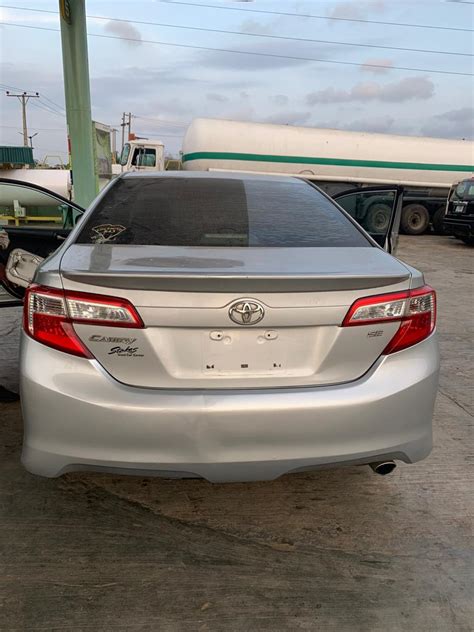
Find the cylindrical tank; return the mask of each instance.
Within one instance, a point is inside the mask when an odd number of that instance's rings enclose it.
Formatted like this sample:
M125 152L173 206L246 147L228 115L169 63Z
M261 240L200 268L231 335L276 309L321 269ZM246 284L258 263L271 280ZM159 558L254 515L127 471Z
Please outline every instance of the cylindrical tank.
M10 170L0 170L0 177L25 182L33 183L58 194L70 200L70 178L68 170L50 169L12 169ZM23 189L18 194L22 196L20 202L22 206L33 206L37 207L46 206L51 206L51 199L39 192ZM0 187L0 205L11 206L12 202L11 195L11 188Z
M240 170L250 172L302 174L316 180L387 184L395 183L414 186L447 188L455 181L474 174L474 143L467 141L333 130L200 118L194 120L188 128L183 143L183 165L186 170Z

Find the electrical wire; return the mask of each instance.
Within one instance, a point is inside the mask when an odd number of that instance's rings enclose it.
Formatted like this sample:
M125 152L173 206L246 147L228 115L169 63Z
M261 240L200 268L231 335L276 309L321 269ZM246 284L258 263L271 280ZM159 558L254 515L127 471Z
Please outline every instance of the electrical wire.
M40 128L33 126L27 126L30 131L59 131L64 133L66 132L66 128ZM0 125L0 128L8 129L21 130L21 127L18 126Z
M92 15L87 15L87 18L124 23L163 27L183 30L187 30L252 37L308 43L314 43L321 44L378 49L429 54L435 54L457 56L473 57L474 53L467 53L455 51L444 51L429 49L422 49L407 47L391 46L376 44L330 40L325 40L260 33L251 33L240 31L183 25L169 24L158 22L147 21ZM22 7L12 7L9 5L0 5L1 8L15 9L59 15L57 12L41 9Z
M51 114L54 114L63 118L65 118L65 114L62 113L52 109L45 107L45 104L41 104L36 102L32 100L31 102L30 100L30 104L37 108L42 110Z
M26 92L24 89L9 85L0 83L0 88L7 89L15 90L19 92ZM40 99L45 99L50 102L55 106L62 109L65 112L64 108L50 99L41 92ZM65 116L60 111L56 111L53 107L48 105L47 103L43 103L43 105L49 107L53 111L58 114ZM30 103L38 105L35 100L35 102L31 101Z
M66 111L63 105L58 104L52 100L48 97L43 94L40 96L43 97L46 101L50 103L54 106L60 110L61 110L64 112Z
M330 16L324 16L312 14L307 14L286 12L260 9L244 9L240 7L232 6L224 6L212 5L200 3L188 2L181 0L160 0L161 2L172 5L179 5L209 8L221 10L227 10L240 11L243 13L250 13L297 17L338 21L374 24L388 26L420 28L446 30L450 31L473 32L474 29L463 28L434 25L406 23L391 22L363 19L349 18Z
M434 29L466 32L472 32L474 29L434 25L380 21L374 20L317 15L258 9L244 9L240 7L232 6L221 6L175 0L160 0L161 2L173 5L181 5L194 7L209 8L221 10L241 11L242 12L282 16L289 17L299 17L335 21L362 23L390 26L418 28ZM26 7L21 7L9 5L0 5L0 8L23 10L40 12L45 13L58 14L58 12L49 10ZM106 18L99 16L88 15L87 17L98 19L106 19L114 21L123 21L141 23L137 21L129 20L123 20L115 18ZM469 4L467 2L458 2L458 4Z
M388 69L385 65L378 64L354 62L307 57L283 55L270 53L219 48L214 48L203 46L165 42L154 40L148 40L140 38L132 38L91 33L87 33L91 37L125 41L129 41L181 48L244 55L248 55L278 59L285 59L297 61L303 61L352 66L359 66ZM470 73L455 71L448 71L436 69L421 68L398 66L392 65L389 69L416 72L421 72L457 76L474 76L474 74ZM48 28L0 21L1 25L19 28L23 28L53 32L60 32L59 29Z
M311 43L334 45L398 51L421 53L473 57L474 54L454 51L443 51L428 49L422 49L372 44L330 40L322 40L310 38L305 38L259 33L251 33L221 29L170 24L120 19L113 18L112 21L123 22L127 22L144 25L148 25L164 27L185 30L191 30L205 32L263 38L277 40L283 40L296 42ZM109 20L112 18L106 18L98 16L88 16L96 19Z

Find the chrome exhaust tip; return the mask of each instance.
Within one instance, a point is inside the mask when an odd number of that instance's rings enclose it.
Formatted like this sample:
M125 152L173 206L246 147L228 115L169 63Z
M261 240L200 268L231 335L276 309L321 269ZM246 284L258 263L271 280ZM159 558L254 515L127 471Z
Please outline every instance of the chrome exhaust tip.
M384 476L391 473L396 467L396 463L392 460L386 461L370 463L369 465L373 471L377 474Z

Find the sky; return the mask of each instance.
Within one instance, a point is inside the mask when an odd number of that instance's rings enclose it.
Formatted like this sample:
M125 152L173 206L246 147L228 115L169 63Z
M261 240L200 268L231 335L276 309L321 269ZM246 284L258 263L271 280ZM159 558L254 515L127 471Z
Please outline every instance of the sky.
M178 155L185 129L193 118L201 116L283 124L447 138L474 138L474 78L474 51L474 2L451 0L187 0L86 0L92 112L93 119L119 129L123 111L132 113L132 131L138 135L163 140L169 155ZM33 140L35 159L66 160L66 125L59 25L58 0L7 0L3 6L0 1L0 144L22 145L21 108L17 99L5 97L5 89L39 92L40 98L29 101L27 109L29 134L37 134ZM192 28L231 31L225 34ZM417 27L372 22L413 24Z

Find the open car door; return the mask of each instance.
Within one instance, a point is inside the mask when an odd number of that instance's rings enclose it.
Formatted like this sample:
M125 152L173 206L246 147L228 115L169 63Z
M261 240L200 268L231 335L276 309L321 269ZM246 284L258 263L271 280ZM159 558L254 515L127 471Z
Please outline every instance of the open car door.
M394 255L397 246L404 191L403 187L395 185L387 185L385 186L373 186L347 190L332 196L335 201L384 249Z
M0 178L0 307L17 303L22 299L25 289L31 281L39 264L60 246L84 212L84 209L56 193L37 185L26 182Z

